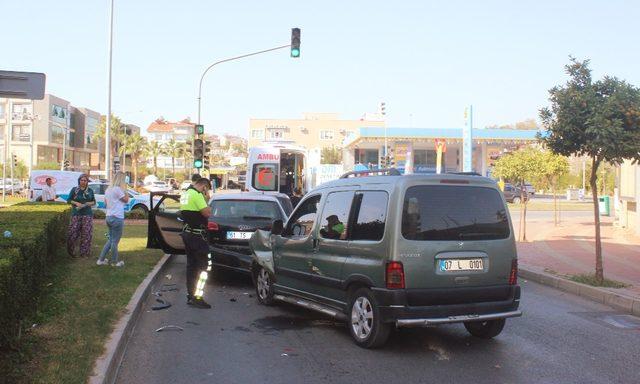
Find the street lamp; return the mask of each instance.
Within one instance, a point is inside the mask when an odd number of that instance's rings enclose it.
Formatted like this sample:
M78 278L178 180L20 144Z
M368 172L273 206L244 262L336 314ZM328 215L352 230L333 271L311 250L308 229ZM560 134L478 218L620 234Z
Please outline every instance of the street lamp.
M106 178L110 180L110 170L111 168L110 163L111 159L110 152L110 140L111 118L111 97L112 75L112 57L113 35L113 22L114 4L114 0L110 0L110 14L108 53L108 96L105 137L105 168Z

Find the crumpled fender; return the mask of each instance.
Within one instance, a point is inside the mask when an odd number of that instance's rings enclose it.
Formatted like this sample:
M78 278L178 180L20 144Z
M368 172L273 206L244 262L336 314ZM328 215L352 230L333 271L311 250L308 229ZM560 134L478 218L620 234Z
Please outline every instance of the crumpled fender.
M274 268L272 247L270 239L271 235L270 231L258 230L251 236L249 243L252 253L252 260L272 274L274 274Z

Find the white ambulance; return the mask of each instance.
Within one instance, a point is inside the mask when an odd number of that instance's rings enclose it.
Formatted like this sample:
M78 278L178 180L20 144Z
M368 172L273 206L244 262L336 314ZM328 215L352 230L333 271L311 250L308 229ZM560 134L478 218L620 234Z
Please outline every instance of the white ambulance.
M295 188L299 188L303 191L307 191L311 188L308 183L306 170L308 166L307 161L307 154L306 149L288 144L270 144L263 146L250 148L249 152L246 179L246 189L250 191L267 192L279 192L291 196Z

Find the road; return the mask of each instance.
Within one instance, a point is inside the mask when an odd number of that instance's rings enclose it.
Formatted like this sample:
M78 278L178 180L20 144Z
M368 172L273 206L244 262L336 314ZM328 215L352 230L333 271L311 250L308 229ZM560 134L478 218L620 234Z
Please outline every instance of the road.
M502 334L490 341L476 339L467 334L462 325L451 325L427 329L397 330L382 350L364 350L354 345L345 326L321 315L284 304L268 308L257 304L250 280L241 276L207 286L206 297L215 307L210 311L186 306L184 282L185 258L179 256L173 260L162 283L176 283L181 291L162 294L174 305L170 309L151 311L155 297L150 295L126 352L118 374L117 383L237 383L241 384L262 383L450 383L640 383L640 373L637 360L640 355L640 319L615 312L610 308L531 282L521 280L523 317L509 320ZM169 330L161 332L154 331L165 324L183 327L184 331Z

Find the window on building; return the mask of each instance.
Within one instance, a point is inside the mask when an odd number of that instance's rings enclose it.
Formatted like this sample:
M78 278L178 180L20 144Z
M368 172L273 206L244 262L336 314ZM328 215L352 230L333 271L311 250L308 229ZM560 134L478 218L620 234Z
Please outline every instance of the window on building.
M321 130L320 133L320 139L323 140L333 140L334 138L334 132L330 130Z
M5 116L5 106L4 104L0 104L0 119L4 118Z
M29 141L30 139L30 126L28 125L13 125L12 128L12 140L15 141Z
M37 148L38 163L48 162L49 163L56 163L59 161L58 156L58 148L55 148L43 146L38 145Z
M436 167L437 155L435 150L414 150L414 170L416 173L425 172L435 172ZM443 164L442 165L444 170L445 164L445 156L443 156L442 159Z
M320 221L320 236L325 239L342 240L346 240L347 236L349 215L353 198L354 192L350 191L344 192L336 192L328 194L324 207L322 217Z
M251 137L254 138L262 138L263 136L263 130L259 129L255 129L251 131Z
M320 195L316 195L308 198L303 202L298 207L288 221L288 224L283 233L283 237L305 237L310 234L317 216L318 204L320 200Z
M64 130L61 126L53 124L50 125L51 138L51 142L53 143L62 144L64 139Z
M2 124L0 124L0 140L4 140L4 134L5 126Z
M15 104L14 102L13 106L12 117L13 115L13 120L28 120L31 118L32 114L32 107L30 103L28 104Z
M352 229L350 236L352 240L367 240L378 241L382 239L384 234L385 225L388 200L388 196L386 192L378 191L364 191L356 194L356 204L358 204L357 213L357 218Z
M355 149L355 162L360 163L367 166L371 165L371 167L377 166L379 160L378 157L378 149Z
M269 131L269 135L270 139L280 139L284 138L284 130L276 129Z
M62 121L66 121L68 113L67 109L61 106L53 104L51 108L51 117L55 120Z

